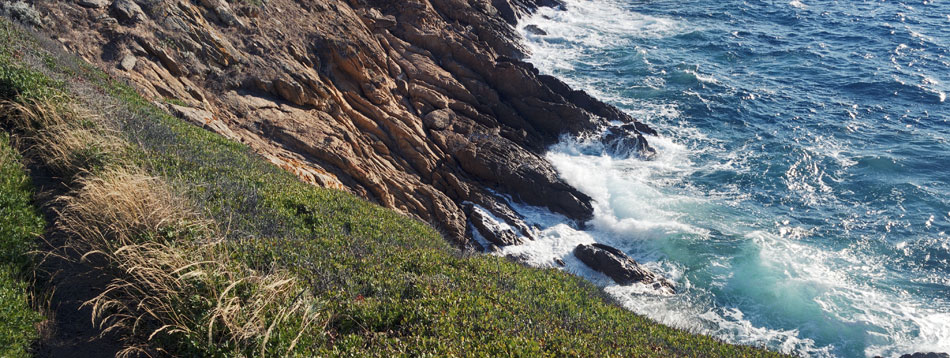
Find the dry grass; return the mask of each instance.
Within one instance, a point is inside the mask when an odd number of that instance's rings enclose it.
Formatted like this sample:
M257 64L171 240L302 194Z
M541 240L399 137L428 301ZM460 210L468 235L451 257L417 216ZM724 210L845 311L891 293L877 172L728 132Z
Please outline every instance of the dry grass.
M118 273L106 289L87 304L93 308L94 319L105 334L115 330L123 331L129 344L122 356L151 355L151 351L145 343L159 335L174 336L218 347L235 347L240 351L254 351L263 356L278 356L291 351L297 340L318 318L312 300L289 275L281 272L258 274L230 261L227 253L218 241L208 239L214 231L159 179L125 169L114 169L79 181L79 189L61 199L64 204L57 226L74 238L72 245L85 254L85 259L104 259ZM296 338L285 348L269 344L274 327L287 325L289 320L298 326Z
M126 144L102 125L102 120L93 114L75 107L63 105L61 101L54 99L28 100L22 103L10 101L0 102L0 117L6 125L20 132L16 145L22 149L27 159L42 163L56 174L69 179L74 178L81 170L97 170L108 164L117 164Z
M191 209L189 204L175 195L170 187L160 179L148 176L136 169L111 169L94 176L80 178L77 183L78 189L71 194L60 199L63 207L59 220L59 227L74 236L82 239L86 250L95 248L113 251L125 245L154 241L174 241L210 231L210 223L200 219L198 214Z
M314 297L288 273L280 271L258 273L231 259L227 248L218 240L214 223L204 219L164 181L118 159L125 144L108 130L104 122L82 110L57 104L53 101L29 101L0 103L0 117L5 125L19 132L18 145L33 161L64 176L74 189L56 200L57 229L68 236L67 247L82 254L81 260L99 265L113 277L101 293L84 305L92 307L92 319L104 334L116 332L126 344L119 356L153 356L168 353L156 347L172 347L180 352L205 351L211 346L222 356L282 356L291 354L302 336L320 321L324 326L328 320L320 317Z

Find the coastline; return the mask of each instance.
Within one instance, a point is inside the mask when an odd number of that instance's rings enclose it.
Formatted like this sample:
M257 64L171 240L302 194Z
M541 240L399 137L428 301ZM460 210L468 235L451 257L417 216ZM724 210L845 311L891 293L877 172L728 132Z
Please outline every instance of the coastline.
M458 245L482 249L470 239L473 223L466 202L480 206L515 230L505 233L479 232L502 244L500 236L532 237L529 228L500 194L562 214L579 225L591 217L590 199L562 182L542 155L546 147L558 141L561 135L595 131L613 121L632 124L623 135L636 137L634 149L647 155L651 150L643 136L656 133L619 110L538 71L525 61L520 37L512 26L519 17L541 6L560 6L556 1L497 1L476 6L462 6L446 0L413 2L405 7L378 1L324 5L275 0L264 6L194 6L174 1L168 6L145 9L108 24L91 20L107 10L39 3L55 18L60 43L116 75L126 77L149 98L183 118L252 147L270 161L315 185L345 190L430 223ZM314 14L316 21L302 21L308 17L290 14Z
M567 294L585 293L599 311L605 282L626 282L639 265L617 248L571 243L572 252L592 268L607 261L627 271L617 273L607 266L595 268L611 281L596 282L597 289L562 271L520 267L508 261L527 261L506 249L537 241L540 229L522 215L534 209L555 215L573 230L581 230L596 211L593 197L562 177L547 150L567 137L580 136L608 146L625 158L653 158L666 144L651 146L657 132L615 107L542 72L526 61L516 28L519 19L542 6L561 7L557 1L500 0L463 4L450 1L412 1L405 8L382 1L308 3L274 0L263 4L165 2L166 7L149 8L144 2L128 12L109 7L39 2L53 22L47 30L60 31L55 41L117 78L126 80L145 97L146 104L247 146L271 163L311 185L348 192L432 225L438 234L373 210L356 212L384 216L396 233L407 224L443 265L442 254L467 256L470 251L491 251L507 259L480 255L470 260L482 275L495 266L524 282L568 282ZM638 335L613 326L644 347L612 347L619 351L658 355L686 354L696 347L714 347L722 356L737 352L713 338L694 336L637 318L635 326L658 330L660 337L686 337L683 342L644 343ZM342 242L366 234L350 225L368 225L360 219L329 231L318 229L326 220L314 212L327 203L280 197L282 220L307 222L303 227ZM397 237L400 243L380 250L401 258L413 238L385 233L354 239L368 247ZM261 231L265 244L283 251L277 231ZM613 323L631 321L613 308L605 309ZM371 281L352 301L363 302L375 288ZM365 204L333 196L333 203L345 202L343 210ZM250 202L275 194L273 188L248 196ZM458 294L477 306L479 290ZM302 193L312 193L278 178L278 182ZM768 353L741 346L743 354L758 355ZM660 289L664 281L639 272ZM438 246L439 236L454 244L452 248ZM397 274L417 278L416 267ZM314 261L322 253L300 249ZM508 304L518 299L519 295L505 291ZM465 265L470 261L445 259L451 265ZM360 261L361 249L344 245L352 252ZM521 279L542 272L541 281ZM393 306L416 304L409 297ZM500 276L498 288L513 284ZM553 261L540 267L556 267L565 263ZM254 232L254 224L234 230ZM652 353L636 349L662 346ZM221 150L203 139L196 143ZM215 198L204 208L214 211ZM464 279L479 283L478 274ZM346 274L365 275L357 269ZM360 279L380 279L372 274Z

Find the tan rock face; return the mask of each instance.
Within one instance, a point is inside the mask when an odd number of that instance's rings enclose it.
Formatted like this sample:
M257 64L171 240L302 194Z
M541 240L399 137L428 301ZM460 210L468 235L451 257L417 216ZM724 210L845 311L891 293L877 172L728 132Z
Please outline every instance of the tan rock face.
M170 112L223 135L246 143L271 161L313 184L347 190L431 223L460 245L470 244L470 205L478 205L530 238L529 230L498 193L532 205L542 206L582 222L592 216L591 199L562 182L540 153L563 134L595 130L613 119L633 124L631 135L653 132L617 109L571 89L553 77L541 75L531 65L517 59L525 57L512 26L518 15L542 5L558 5L552 0L270 0L263 5L221 0L124 0L120 7L82 7L78 3L47 0L37 2L55 20L50 28L67 47L118 76L128 77L142 93L158 102L173 98ZM118 17L119 22L100 21L104 16ZM121 64L130 55L138 64Z

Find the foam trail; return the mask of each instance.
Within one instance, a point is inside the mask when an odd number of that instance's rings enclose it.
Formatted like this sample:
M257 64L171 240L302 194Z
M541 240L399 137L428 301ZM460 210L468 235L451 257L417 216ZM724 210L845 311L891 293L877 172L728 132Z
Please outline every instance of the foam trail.
M769 344L790 353L807 353L817 357L829 356L830 347L817 347L812 340L799 338L797 331L759 327L749 321L740 309L709 306L709 292L701 287L695 287L683 273L688 267L670 258L665 242L672 237L702 238L709 235L710 231L681 221L686 215L701 215L712 208L709 202L701 196L672 193L654 185L658 181L676 178L695 169L687 159L688 149L662 137L652 142L660 155L653 161L646 162L635 159L617 159L605 154L599 143L567 139L550 151L548 157L565 180L593 198L595 215L587 230L577 230L565 224L564 218L537 208L514 205L532 223L542 227L538 239L520 246L505 247L498 255L512 254L525 258L532 266L555 267L555 258L565 262L565 269L586 278L599 285L625 307L665 324L715 335L739 343L763 345ZM678 282L678 288L683 294L672 295L660 294L643 285L619 286L607 277L590 269L571 254L577 244L606 243L626 252L650 269Z

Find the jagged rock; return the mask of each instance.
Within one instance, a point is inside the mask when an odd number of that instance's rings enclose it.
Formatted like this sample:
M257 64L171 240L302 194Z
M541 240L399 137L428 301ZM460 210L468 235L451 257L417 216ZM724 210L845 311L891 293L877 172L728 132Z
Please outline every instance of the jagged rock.
M515 262L521 264L527 264L530 262L530 258L528 255L521 253L523 254L509 254L505 255L505 258L513 262Z
M627 157L636 156L646 159L650 159L654 157L656 153L654 149L648 145L646 140L641 131L637 130L635 124L623 124L625 125L611 127L606 130L603 136L603 140L605 147L612 155L620 157Z
M524 29L530 33L541 36L545 36L549 34L548 33L536 25L531 24L533 25L527 25Z
M88 8L104 8L109 5L108 0L79 0L78 5Z
M118 20L133 23L137 23L146 19L147 17L145 13L137 3L131 0L115 0L112 4L112 8L118 19Z
M396 24L396 20L395 16L391 15L383 15L378 9L372 8L365 11L361 12L362 17L363 15L364 20L368 26L378 29L386 29L394 27Z
M299 106L308 105L309 99L307 94L302 86L294 81L287 81L280 79L276 79L273 83L274 88L281 97Z
M574 249L574 255L591 268L610 277L619 284L624 285L640 282L651 283L654 289L663 291L674 292L674 285L667 280L645 269L622 251L607 245L597 243L589 245L581 244Z
M202 126L245 143L273 163L292 172L308 182L349 191L432 224L461 247L469 244L469 225L475 226L462 203L471 202L510 226L515 238L530 238L531 232L501 196L561 213L582 226L593 214L590 198L565 183L542 154L563 135L592 133L614 122L633 123L632 137L652 131L621 111L572 88L523 61L526 53L513 23L539 6L559 6L552 0L406 0L329 0L313 1L271 0L261 9L222 0L137 0L115 0L112 13L124 23L137 22L135 27L96 27L96 12L49 0L37 2L57 25L58 36L80 46L85 55L103 67L116 65L111 54L134 53L139 60L133 70L120 73L151 99L180 98L215 115ZM496 239L503 245L517 240L503 234ZM649 147L644 138L639 145L645 152Z
M525 241L515 233L507 224L501 223L491 217L481 209L471 204L467 204L464 211L468 214L469 220L480 235L493 244L499 246L519 245Z
M200 3L207 8L215 12L221 22L229 26L234 26L243 28L245 25L235 14L228 3L223 0L201 0Z
M123 57L119 63L119 68L120 68L126 71L132 71L136 65L137 61L136 57L133 55L129 54L124 56Z
M181 76L185 74L185 70L182 65L163 48L154 45L147 41L143 41L141 44L147 52L153 56L155 56L168 71L172 76Z

